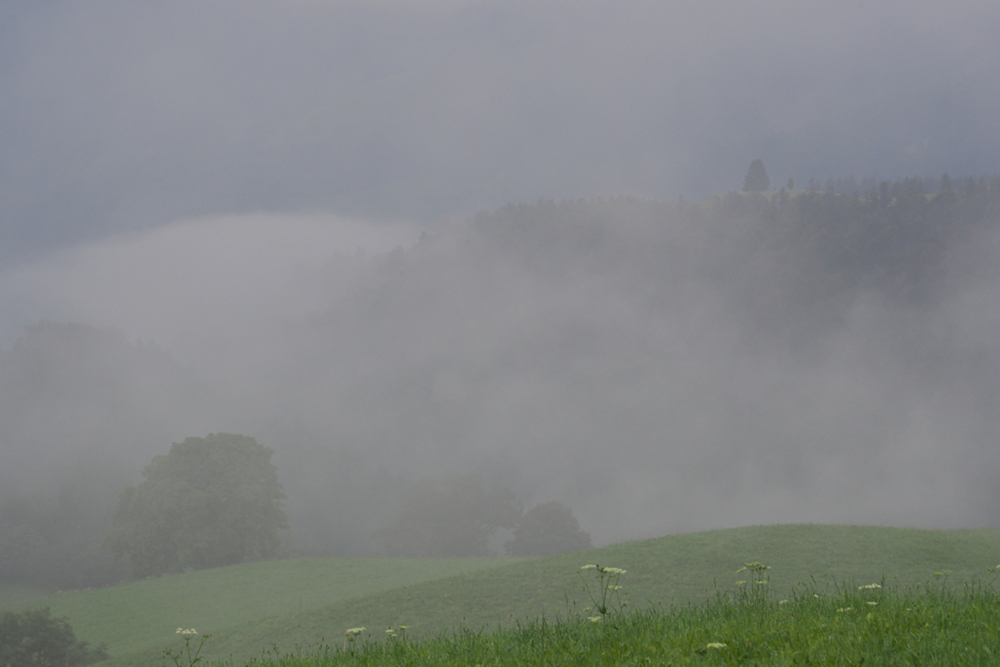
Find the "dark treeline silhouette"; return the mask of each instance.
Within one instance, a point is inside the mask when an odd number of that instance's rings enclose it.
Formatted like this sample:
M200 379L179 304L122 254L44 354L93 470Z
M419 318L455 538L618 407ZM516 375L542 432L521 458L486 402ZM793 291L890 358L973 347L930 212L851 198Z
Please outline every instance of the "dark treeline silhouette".
M786 193L784 189L766 194L733 193L687 211L688 216L703 220L707 225L722 224L734 234L744 252L767 254L769 272L786 306L796 307L831 304L831 299L855 294L859 290L875 290L897 303L920 304L945 294L955 276L949 273L948 255L958 244L976 239L996 224L995 215L1000 205L1000 178L969 178L959 190L946 174L939 181L937 194L929 195L922 179L910 178L893 182L885 181L849 195L832 190Z
M920 305L946 294L956 276L948 272L948 257L958 244L972 242L995 227L1000 206L1000 178L968 178L957 184L946 175L937 181L937 194L929 195L923 178L878 182L863 181L868 189L841 195L841 182L832 189L808 191L733 192L692 204L673 205L628 197L512 205L476 217L475 226L484 234L525 260L542 266L555 257L572 256L602 271L627 264L629 274L654 269L657 282L670 275L687 279L697 276L713 282L735 304L743 304L747 314L775 315L769 309L778 308L787 316L835 315L839 304L863 291L873 291L898 304ZM694 237L709 248L690 246Z
M928 176L893 180L886 180L870 175L859 178L853 175L842 177L828 177L822 181L812 178L799 182L804 190L833 192L838 194L866 196L869 192L878 192L884 184L891 189L897 189L903 186L903 182L909 182L910 188L918 181L924 193L929 195L938 194L949 188L956 191L966 191L992 187L998 177L981 175L973 176L968 175L951 177L946 173L944 178ZM789 181L794 185L795 179Z

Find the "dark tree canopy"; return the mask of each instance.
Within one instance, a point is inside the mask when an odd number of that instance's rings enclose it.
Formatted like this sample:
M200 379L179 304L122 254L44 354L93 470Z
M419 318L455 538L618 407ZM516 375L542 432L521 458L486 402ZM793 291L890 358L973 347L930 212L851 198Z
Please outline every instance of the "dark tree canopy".
M521 503L509 489L503 487L485 488L480 477L474 474L448 476L441 481L425 479L415 484L411 491L405 508L394 523L375 532L374 537L390 556L431 557L464 556L464 557L489 556L489 538L498 528L513 528L523 512Z
M279 546L279 530L288 526L282 501L285 497L271 459L273 451L248 436L220 433L201 438L189 438L173 445L168 455L156 457L143 471L145 481L122 492L115 510L112 529L106 544L117 556L129 555L134 576L139 577L240 563L249 558L273 556Z
M590 535L582 530L570 508L556 501L552 501L537 505L525 514L513 531L514 539L505 543L506 553L511 556L550 556L592 548Z
M762 160L758 158L752 162L745 177L743 190L747 192L756 192L769 190L770 180Z
M108 655L103 646L90 647L88 642L76 638L67 618L53 618L48 608L18 612L0 612L0 665L7 667L76 667L108 659Z

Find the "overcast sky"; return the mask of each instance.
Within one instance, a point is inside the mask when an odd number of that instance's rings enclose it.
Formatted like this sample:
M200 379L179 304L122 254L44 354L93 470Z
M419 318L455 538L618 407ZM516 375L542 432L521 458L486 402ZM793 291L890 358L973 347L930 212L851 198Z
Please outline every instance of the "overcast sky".
M193 216L316 209L374 220L433 221L511 202L623 192L672 199L738 188L751 159L762 157L776 185L795 178L857 175L897 176L1000 172L995 110L1000 107L1000 7L988 0L952 4L907 0L884 1L666 2L379 0L353 2L222 0L211 2L156 2L3 0L0 4L0 231L5 264L29 252Z
M236 387L264 387L276 376L290 386L313 370L322 400L351 395L355 351L313 341L330 363L320 371L298 347L317 312L335 318L339 289L358 300L381 287L362 285L366 269L352 259L412 246L421 233L507 203L627 193L672 201L740 188L751 160L762 158L776 188L791 178L953 176L1000 173L1000 4L984 0L953 4L908 0L652 2L403 0L156 2L0 0L0 345L8 348L25 327L43 319L88 323L163 344L182 364L208 367ZM429 301L443 310L411 315L411 331L386 325L388 357L365 347L375 387L393 391L399 368L427 370L456 422L426 425L420 450L409 446L410 423L386 426L394 414L424 414L425 396L393 398L369 413L274 398L318 434L330 423L360 443L386 441L383 456L434 470L442 460L501 461L542 499L572 500L603 542L673 530L771 520L863 520L930 525L982 524L991 482L965 487L967 463L948 442L964 415L948 397L974 395L989 379L944 378L931 398L904 384L908 371L882 359L902 323L867 303L855 304L848 329L826 342L824 363L801 366L784 357L745 356L712 294L699 288L679 300L688 309L662 321L637 310L599 275L548 275L536 281L499 261L497 275L478 275L476 265L443 271ZM609 420L589 405L607 406L603 393L578 402L559 397L565 375L519 375L495 359L475 372L488 400L476 406L462 374L479 368L477 351L536 342L560 351L559 312L606 327L617 357L597 363L631 365L628 336L655 341L651 378L630 377L616 400L628 408ZM980 308L952 304L918 321L966 323L971 346L1000 350ZM690 381L705 383L707 403L738 406L763 383L772 391L716 423L688 391ZM613 470L602 468L608 442L625 424L634 425L633 455ZM757 435L760 458L743 462L745 417L761 406L776 415ZM852 467L880 427L887 434L868 474L851 478ZM694 489L707 504L670 518L661 509ZM589 465L574 475L560 468L582 441ZM991 280L974 303L995 304L1000 281ZM961 446L981 456L985 440L962 434ZM687 446L656 449L671 428ZM669 415L647 396L677 397ZM797 455L808 474L781 476ZM351 333L366 346L380 330ZM621 526L621 512L634 512L633 524ZM531 458L552 445L544 465ZM713 470L725 457L730 477ZM701 450L705 438L724 444Z

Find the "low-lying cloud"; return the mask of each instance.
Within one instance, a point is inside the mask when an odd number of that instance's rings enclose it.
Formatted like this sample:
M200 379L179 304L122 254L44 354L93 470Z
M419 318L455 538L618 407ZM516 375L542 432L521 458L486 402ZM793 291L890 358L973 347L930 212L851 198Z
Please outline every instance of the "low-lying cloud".
M420 227L335 220L323 215L227 217L180 222L148 233L59 252L0 278L0 304L21 304L21 322L42 318L85 322L164 345L178 364L209 387L195 408L171 397L173 414L150 416L151 434L134 447L91 440L78 447L97 458L127 451L135 468L174 441L211 431L244 432L273 447L299 531L344 552L366 552L371 529L398 508L400 481L472 470L514 488L528 503L555 499L569 504L598 543L704 528L795 521L874 523L936 527L989 524L996 505L993 452L998 423L991 401L1000 389L992 371L998 358L994 311L1000 282L989 268L995 245L985 241L954 249L952 260L965 276L948 299L925 305L894 304L875 292L859 292L831 319L810 325L793 312L766 321L748 314L733 298L767 308L778 288L760 257L728 254L742 243L686 222L643 217L601 219L601 203L579 204L580 218L557 230L545 204L531 208L524 224L453 222L418 240Z
M269 339L279 327L325 309L336 292L338 271L362 257L412 245L421 231L413 223L375 224L318 213L221 216L178 221L157 229L86 244L53 253L29 265L17 267L0 276L0 312L6 312L4 337L8 344L29 324L41 319L78 322L119 330L130 338L154 341L169 348L181 362L206 367L230 357L235 364L278 342Z

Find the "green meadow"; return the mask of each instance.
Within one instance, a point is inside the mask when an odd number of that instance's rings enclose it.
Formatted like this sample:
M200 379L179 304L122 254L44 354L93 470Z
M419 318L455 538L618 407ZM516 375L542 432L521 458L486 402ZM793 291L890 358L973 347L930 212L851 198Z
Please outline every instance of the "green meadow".
M501 637L495 631L526 631L544 620L548 627L576 628L592 612L579 567L590 562L627 569L621 580L633 623L655 610L700 610L717 609L719 595L742 595L737 582L748 575L736 571L747 561L769 564L767 594L771 602L787 598L793 607L822 599L830 602L859 585L879 582L903 595L922 593L929 581L942 592L992 580L988 570L1000 563L1000 529L926 530L862 526L783 525L717 530L630 542L562 556L538 559L308 559L258 562L34 599L18 606L49 606L55 616L68 616L77 636L93 643L105 642L112 657L106 665L172 664L162 656L165 648L179 649L185 642L174 633L179 626L212 634L201 652L207 662L225 660L233 664L315 651L322 646L344 647L347 628L367 628L359 643L383 640L386 628L406 626L406 637L429 647L437 637ZM715 641L694 633L686 639L691 645ZM694 625L709 627L704 617ZM649 616L645 623L661 623Z
M563 665L605 667L627 665L748 665L779 667L798 665L847 666L874 665L995 666L1000 658L1000 599L994 589L970 587L958 593L936 583L920 590L897 591L870 584L852 588L842 587L829 596L806 587L784 599L754 595L719 596L708 604L670 609L649 608L604 619L579 617L553 624L537 621L493 632L461 631L450 636L414 642L394 632L383 643L354 637L310 655L286 654L267 657L258 663L267 667L335 667L412 665L422 667L503 665L540 666Z

